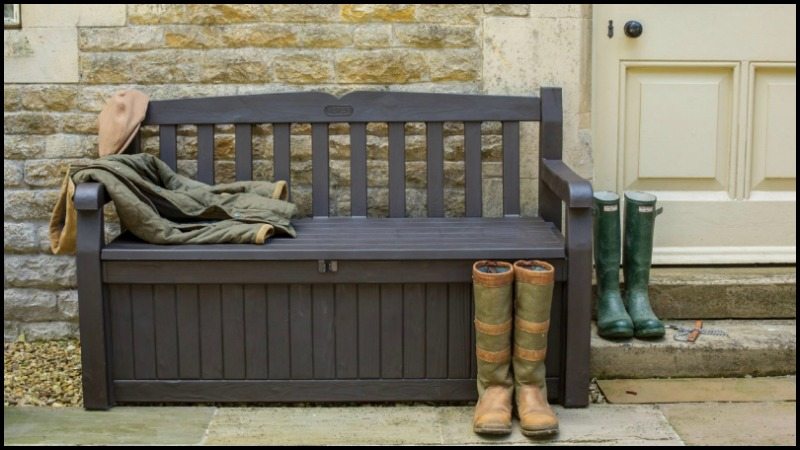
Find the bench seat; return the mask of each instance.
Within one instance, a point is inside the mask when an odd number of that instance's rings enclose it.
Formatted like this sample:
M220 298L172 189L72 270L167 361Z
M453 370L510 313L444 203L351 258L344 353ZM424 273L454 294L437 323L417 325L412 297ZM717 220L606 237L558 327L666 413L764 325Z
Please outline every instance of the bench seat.
M366 218L333 217L303 219L293 221L298 234L297 238L273 237L264 245L232 244L168 246L145 243L126 232L102 250L102 259L107 261L136 260L309 260L323 259L344 260L448 260L564 258L565 239L553 225L538 218L505 217L498 218Z

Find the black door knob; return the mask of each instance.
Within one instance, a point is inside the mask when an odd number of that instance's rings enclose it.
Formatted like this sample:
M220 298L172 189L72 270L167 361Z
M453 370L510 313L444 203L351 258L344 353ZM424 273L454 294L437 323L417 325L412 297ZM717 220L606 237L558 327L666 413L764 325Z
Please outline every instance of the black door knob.
M643 31L643 27L641 23L637 21L632 20L628 21L624 24L624 31L625 35L631 38L636 38L640 36Z

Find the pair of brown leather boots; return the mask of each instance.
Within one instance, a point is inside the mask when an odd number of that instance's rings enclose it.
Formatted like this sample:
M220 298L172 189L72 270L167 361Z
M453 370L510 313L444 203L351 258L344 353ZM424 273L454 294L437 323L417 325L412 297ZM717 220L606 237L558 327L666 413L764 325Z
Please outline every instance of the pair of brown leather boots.
M485 260L474 263L472 274L474 288L478 399L472 427L477 434L509 434L512 428L512 392L516 393L515 398L522 433L527 436L538 437L555 434L558 430L558 419L548 403L545 381L545 360L554 277L554 267L543 261L517 261L513 265L507 262ZM513 334L513 359L512 354L512 330Z

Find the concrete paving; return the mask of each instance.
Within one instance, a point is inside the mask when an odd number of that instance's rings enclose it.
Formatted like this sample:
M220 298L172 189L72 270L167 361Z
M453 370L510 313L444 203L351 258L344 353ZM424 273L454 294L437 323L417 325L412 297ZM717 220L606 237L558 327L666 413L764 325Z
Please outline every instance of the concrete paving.
M692 379L634 379L598 380L597 383L608 402L614 404L642 404L704 402L753 402L776 401L796 401L796 376L786 376L784 377Z
M77 408L19 407L4 407L4 444L75 445L147 444L180 445L199 444L215 411L213 407L121 407L113 408L109 411L87 411Z
M706 400L698 403L642 404L594 404L584 409L566 409L555 406L561 425L559 435L551 440L532 440L522 436L516 421L512 435L496 438L487 438L473 434L471 427L473 406L434 406L423 404L404 405L237 407L186 406L182 407L116 407L104 412L91 412L76 408L4 407L4 444L67 444L238 445L379 445L394 444L417 445L468 445L483 444L522 445L534 443L556 445L635 445L639 446L725 444L765 444L796 445L796 405L794 401L762 401L795 398L795 377L779 379L753 380L619 380L609 383L599 382L609 393L615 389L637 389L654 402L661 401L669 389L685 391L674 398L684 401ZM738 385L741 403L727 403Z
M590 363L592 376L601 379L628 378L705 377L729 377L787 375L796 373L796 320L764 320L752 321L730 320L708 320L703 322L706 329L722 329L728 336L703 335L694 343L674 341L675 330L668 329L665 337L658 340L631 339L622 341L611 341L599 337L593 322ZM666 321L667 325L692 326L692 321Z
M769 403L728 403L673 404L659 406L676 431L688 445L733 445L737 446L750 445L787 445L796 446L796 402L771 402Z
M535 443L560 444L647 445L681 445L682 441L656 407L649 405L594 405L587 409L571 409L555 408L561 422L561 433L553 440L532 440L522 436L516 421L512 435L499 438L486 438L473 434L471 427L473 406L414 406L299 407L118 407L106 412L88 412L74 408L67 409L8 407L4 410L4 444L194 444L217 445L262 445L397 444L414 445L447 444L502 444L511 445Z

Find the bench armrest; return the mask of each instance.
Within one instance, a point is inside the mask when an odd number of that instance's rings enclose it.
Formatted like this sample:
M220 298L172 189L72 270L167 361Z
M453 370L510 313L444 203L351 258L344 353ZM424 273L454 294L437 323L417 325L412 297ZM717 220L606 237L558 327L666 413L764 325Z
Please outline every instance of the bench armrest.
M592 219L591 208L593 200L593 192L591 184L573 171L561 160L541 158L540 167L540 213L545 220L552 222L560 231L562 227L562 203L566 203L566 219L563 224L566 248L566 303L568 311L565 322L566 332L565 346L569 349L564 360L564 376L567 388L564 394L564 404L574 407L587 405L588 399L587 395L590 376L588 361L590 357L590 345L592 281Z
M74 205L77 210L97 210L102 208L104 204L110 201L110 199L102 183L82 183L78 185L77 184L74 196Z
M543 159L542 162L543 173L539 174L543 182L566 204L568 208L588 208L592 206L592 199L593 193L591 184L586 180L578 175L561 160L551 160Z

